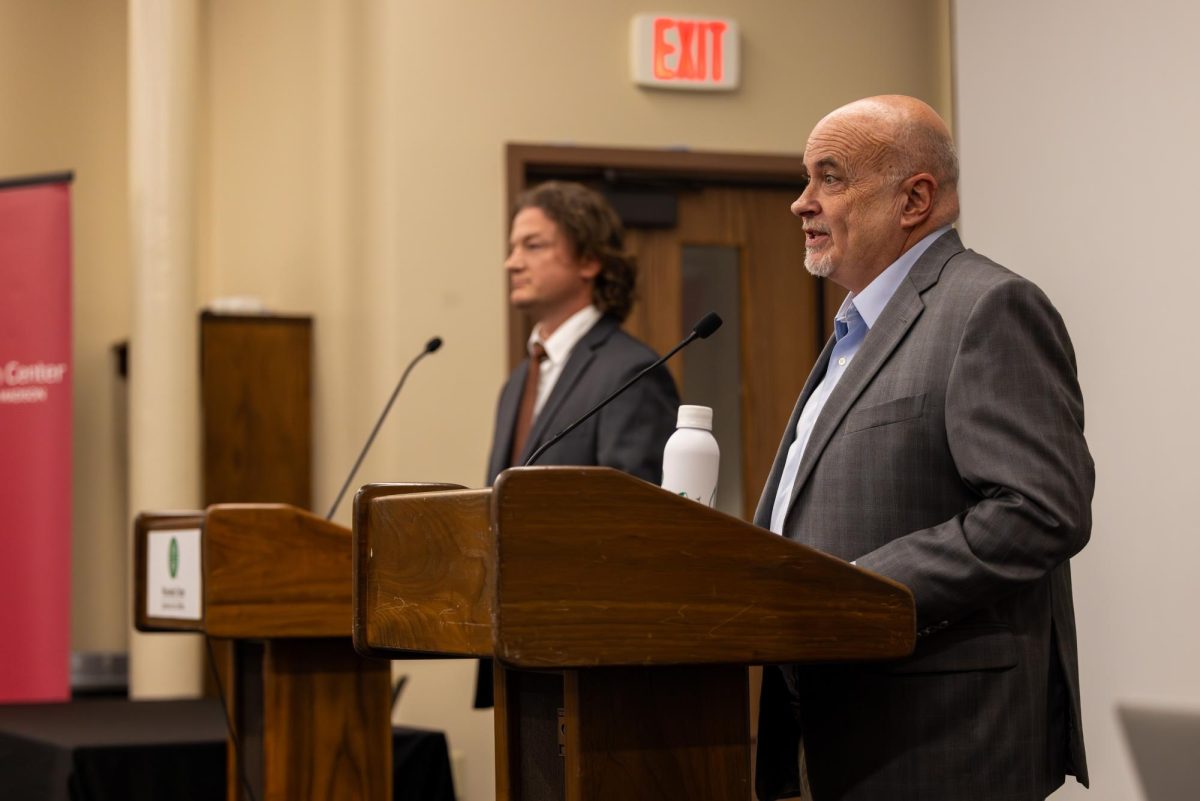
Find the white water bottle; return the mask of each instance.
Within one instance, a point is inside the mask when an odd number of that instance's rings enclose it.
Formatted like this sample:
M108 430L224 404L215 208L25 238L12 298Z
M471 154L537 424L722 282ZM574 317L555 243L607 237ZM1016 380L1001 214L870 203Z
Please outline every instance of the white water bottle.
M681 496L701 502L710 507L715 504L719 464L719 446L712 433L713 410L709 407L694 405L681 405L678 411L677 430L669 439L664 449L662 487Z

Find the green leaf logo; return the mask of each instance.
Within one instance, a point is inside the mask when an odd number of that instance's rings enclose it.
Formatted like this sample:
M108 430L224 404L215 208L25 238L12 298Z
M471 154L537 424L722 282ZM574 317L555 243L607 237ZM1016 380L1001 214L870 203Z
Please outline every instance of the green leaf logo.
M168 562L169 574L172 579L176 578L179 565L179 546L176 538L172 537L170 542L168 556Z

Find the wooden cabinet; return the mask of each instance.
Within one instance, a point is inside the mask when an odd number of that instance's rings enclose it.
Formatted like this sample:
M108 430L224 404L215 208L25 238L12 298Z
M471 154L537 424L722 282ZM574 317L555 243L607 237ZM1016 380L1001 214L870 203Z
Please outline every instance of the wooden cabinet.
M254 315L232 315L203 312L200 319L203 487L203 505L239 502L276 502L310 510L312 501L312 318L304 316Z

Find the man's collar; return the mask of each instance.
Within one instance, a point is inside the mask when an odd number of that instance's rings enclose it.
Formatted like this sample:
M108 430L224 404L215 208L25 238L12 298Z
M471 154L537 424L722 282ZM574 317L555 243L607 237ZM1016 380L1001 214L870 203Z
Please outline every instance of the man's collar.
M853 305L868 327L872 327L901 283L921 256L937 239L951 229L952 225L946 225L930 233L903 254L869 284L859 294L849 293L836 314L834 319L845 319L850 306Z
M547 339L540 338L540 326L535 326L528 340L527 349L535 342L541 343L544 348L551 363L558 364L564 362L580 339L601 319L603 313L594 305L589 305L567 318Z

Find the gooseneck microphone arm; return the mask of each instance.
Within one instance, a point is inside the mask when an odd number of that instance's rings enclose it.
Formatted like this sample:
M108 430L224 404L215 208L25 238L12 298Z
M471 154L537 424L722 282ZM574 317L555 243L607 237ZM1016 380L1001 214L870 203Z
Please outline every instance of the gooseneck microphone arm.
M525 461L522 466L530 466L547 450L599 411L647 374L664 363L680 350L698 338L707 338L719 328L723 321L715 312L710 312L697 322L688 336L663 356L640 372L578 419L538 448Z
M420 352L406 367L359 455L326 516L326 520L332 519L344 495L372 444L380 428L411 371L422 358L437 351L443 345L443 340L439 337L432 337Z

